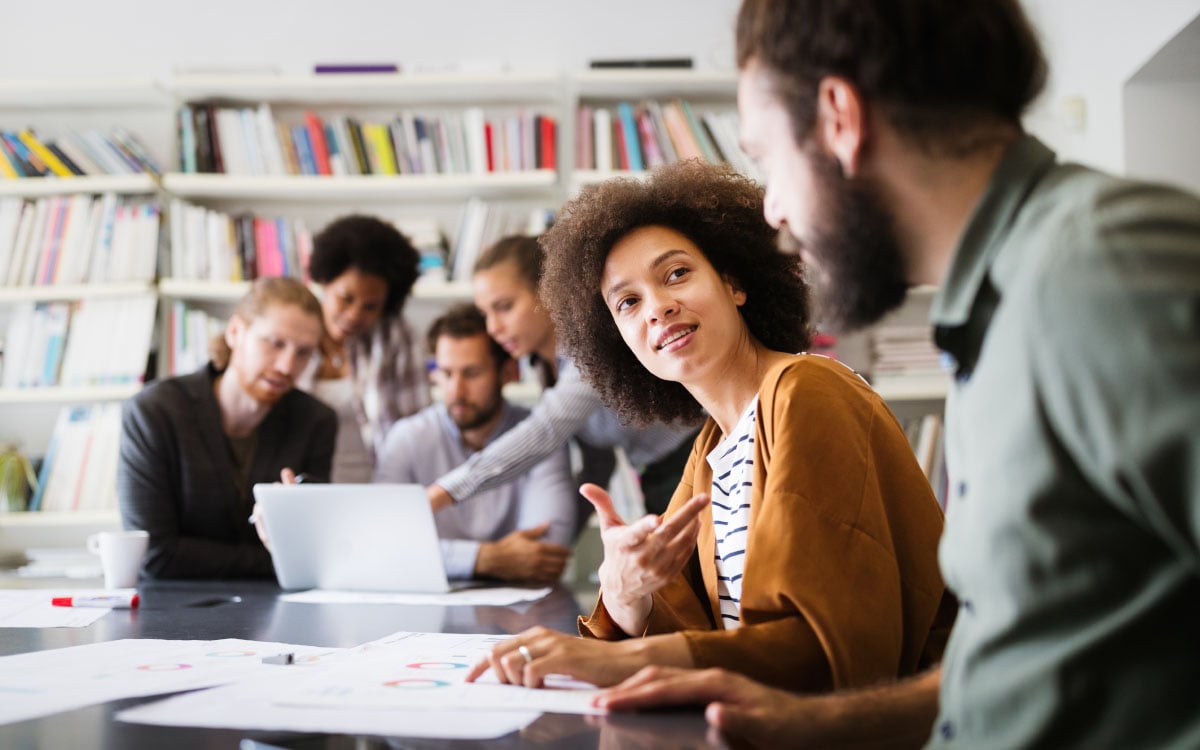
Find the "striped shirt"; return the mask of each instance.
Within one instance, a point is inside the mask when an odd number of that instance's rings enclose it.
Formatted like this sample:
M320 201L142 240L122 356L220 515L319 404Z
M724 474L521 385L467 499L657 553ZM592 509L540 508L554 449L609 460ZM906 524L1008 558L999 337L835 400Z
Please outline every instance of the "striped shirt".
M465 501L477 493L496 488L514 480L565 445L570 438L577 437L596 447L622 447L634 466L641 467L661 459L694 434L694 427L672 427L658 424L640 428L622 424L617 415L603 404L595 390L581 379L579 371L569 359L558 357L558 383L545 390L530 416L454 470L439 478L436 483L458 502Z
M726 629L734 629L740 626L740 605L748 529L750 518L750 504L753 470L756 415L759 400L755 397L734 428L706 457L713 473L711 500L714 529L718 595L723 623Z

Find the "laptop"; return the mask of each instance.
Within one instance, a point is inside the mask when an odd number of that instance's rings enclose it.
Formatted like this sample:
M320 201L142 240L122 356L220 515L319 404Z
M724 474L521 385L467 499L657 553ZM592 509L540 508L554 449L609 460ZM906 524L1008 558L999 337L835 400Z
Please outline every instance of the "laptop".
M270 541L274 566L279 585L285 589L319 589L361 591L442 593L477 584L467 581L450 583L447 578L431 507L424 486L417 484L257 484L252 488Z

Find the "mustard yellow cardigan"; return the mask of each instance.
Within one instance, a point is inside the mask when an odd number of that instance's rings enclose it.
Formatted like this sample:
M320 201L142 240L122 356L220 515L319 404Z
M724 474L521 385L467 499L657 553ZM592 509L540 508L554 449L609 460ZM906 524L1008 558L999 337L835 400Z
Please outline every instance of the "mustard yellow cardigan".
M900 425L881 398L846 366L821 356L798 355L768 371L759 389L753 481L741 603L741 628L724 630L719 610L712 510L704 509L697 547L681 575L655 594L644 636L682 631L697 667L722 667L788 690L817 691L867 685L913 673L939 660L957 607L941 580L936 555L943 516ZM711 418L697 437L686 469L666 515L695 494L710 492L712 473L705 457L724 437ZM608 617L602 593L593 614L579 621L581 636L612 640L629 637Z

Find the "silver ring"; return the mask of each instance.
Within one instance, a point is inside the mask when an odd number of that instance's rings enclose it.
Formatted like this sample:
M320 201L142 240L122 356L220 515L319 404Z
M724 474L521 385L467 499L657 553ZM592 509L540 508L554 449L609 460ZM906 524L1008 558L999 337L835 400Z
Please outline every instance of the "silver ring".
M532 663L533 657L529 649L524 645L520 645L517 650L522 655L525 660L526 664Z

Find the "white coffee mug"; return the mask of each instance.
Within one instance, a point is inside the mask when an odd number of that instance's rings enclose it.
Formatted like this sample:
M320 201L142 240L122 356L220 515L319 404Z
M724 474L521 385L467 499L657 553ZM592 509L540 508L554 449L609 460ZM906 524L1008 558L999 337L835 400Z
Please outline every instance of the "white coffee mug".
M136 587L142 560L148 547L149 532L142 530L102 532L90 535L87 539L87 550L100 556L105 582L105 588L111 589Z

